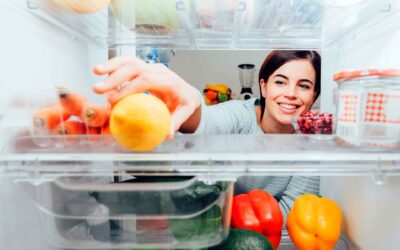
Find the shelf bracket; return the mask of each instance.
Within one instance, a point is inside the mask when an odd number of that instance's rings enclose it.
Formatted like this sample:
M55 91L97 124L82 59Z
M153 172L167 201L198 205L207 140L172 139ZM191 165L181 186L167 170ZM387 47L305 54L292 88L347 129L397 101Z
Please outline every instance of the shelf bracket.
M373 178L376 184L379 185L383 185L385 183L388 176L387 175L383 170L382 165L383 163L381 159L379 157L376 171L373 175Z
M210 159L209 158L207 162L208 168L207 174L206 172L204 176L202 179L203 182L207 185L213 185L217 182L216 181L213 177L213 175L211 171L213 165L213 161Z
M383 13L388 13L392 11L392 5L389 3L385 5L381 8L380 12Z
M39 8L33 3L31 2L33 1L27 0L26 3L27 8L31 10L36 10Z
M195 49L198 47L196 41L193 30L194 30L193 24L192 23L190 19L190 16L188 12L184 2L181 0L177 0L176 5L176 9L179 14L179 17L183 25L185 31L191 44L193 49Z
M234 15L234 18L232 30L231 48L234 49L236 46L237 45L240 33L240 29L242 25L243 19L243 13L246 11L247 7L246 2L242 1L239 2Z

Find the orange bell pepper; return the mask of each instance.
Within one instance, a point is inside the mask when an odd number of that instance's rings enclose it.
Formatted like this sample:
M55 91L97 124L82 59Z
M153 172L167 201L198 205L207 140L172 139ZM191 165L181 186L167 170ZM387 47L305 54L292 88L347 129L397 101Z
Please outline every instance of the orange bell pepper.
M320 197L310 194L305 194L300 196L296 199L293 207L288 214L286 226L289 235L295 246L300 250L326 250L334 249L335 244L340 236L341 222L342 216L340 208L333 200L326 198Z

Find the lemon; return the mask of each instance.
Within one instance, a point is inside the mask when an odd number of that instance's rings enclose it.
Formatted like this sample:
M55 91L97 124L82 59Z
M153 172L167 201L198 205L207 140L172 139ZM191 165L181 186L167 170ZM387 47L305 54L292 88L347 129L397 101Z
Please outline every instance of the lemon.
M113 107L110 118L110 132L119 144L133 151L141 152L153 150L164 141L169 131L170 125L170 114L166 105L159 99L150 94L138 93L127 96L121 100Z

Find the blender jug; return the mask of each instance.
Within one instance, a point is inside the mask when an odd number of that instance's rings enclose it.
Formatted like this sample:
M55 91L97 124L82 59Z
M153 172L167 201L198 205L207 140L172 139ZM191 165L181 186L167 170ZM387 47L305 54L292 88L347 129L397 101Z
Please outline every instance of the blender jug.
M255 65L251 64L240 64L239 66L238 64L239 72L239 78L242 88L240 94L240 99L245 100L247 100L253 97L252 87L254 84L254 79L256 72L256 70Z

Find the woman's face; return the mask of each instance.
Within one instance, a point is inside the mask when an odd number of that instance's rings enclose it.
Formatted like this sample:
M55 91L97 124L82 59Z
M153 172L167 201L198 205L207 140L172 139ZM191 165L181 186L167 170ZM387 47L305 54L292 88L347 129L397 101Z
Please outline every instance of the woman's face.
M299 60L292 60L283 65L270 75L270 76L266 83L263 78L260 82L262 93L266 103L264 114L268 120L273 119L283 125L289 125L293 116L298 116L310 109L315 96L314 87L316 80L316 73L310 61L301 59Z

